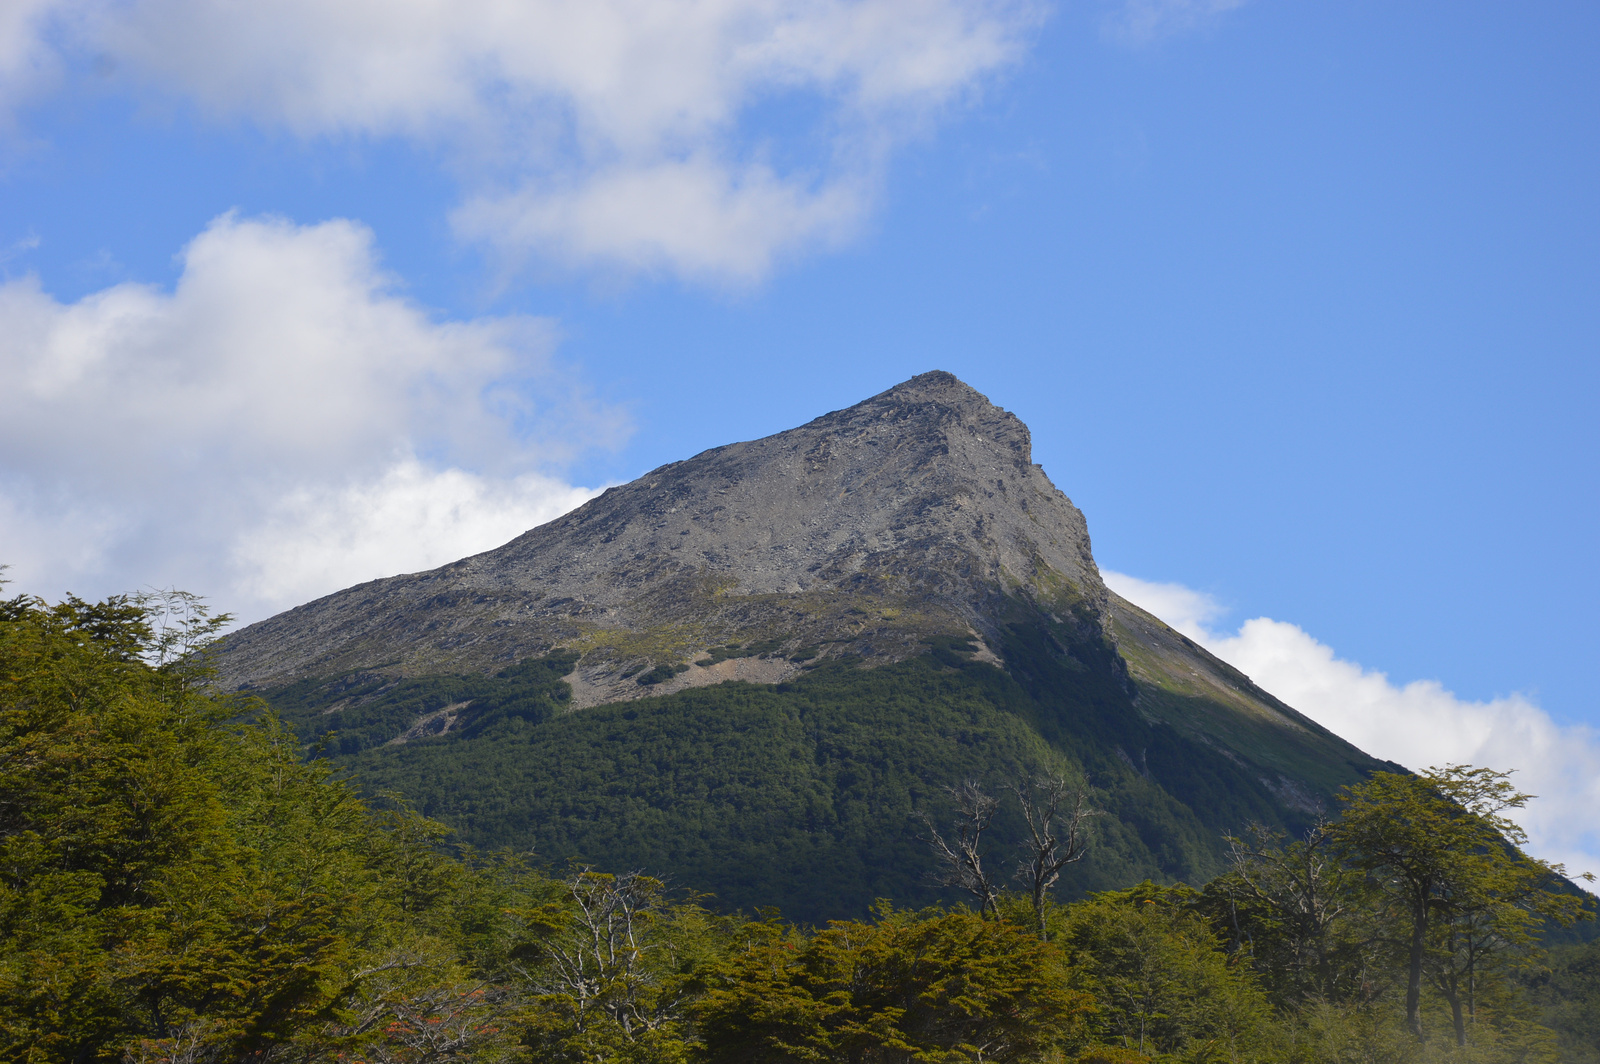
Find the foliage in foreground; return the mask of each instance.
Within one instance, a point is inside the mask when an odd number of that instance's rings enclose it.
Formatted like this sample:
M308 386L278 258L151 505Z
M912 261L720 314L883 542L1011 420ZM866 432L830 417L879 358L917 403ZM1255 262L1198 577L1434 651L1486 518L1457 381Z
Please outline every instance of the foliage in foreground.
M1140 1062L1600 1061L1600 946L1541 953L1540 930L1578 915L1578 897L1557 890L1552 868L1524 856L1505 810L1525 801L1495 772L1457 767L1418 777L1381 774L1349 792L1342 817L1294 841L1268 834L1234 841L1233 869L1201 890L1148 883L1061 906L1042 888L1013 894L983 879L983 839L968 831L980 910L880 906L868 917L812 929L721 914L645 875L575 867L555 878L509 855L446 854L446 830L394 803L366 803L257 705L208 692L200 650L217 625L192 598L46 604L26 597L0 604L0 1060L35 1062L640 1062ZM1081 836L1044 818L1034 838ZM1035 813L1083 807L1051 799Z

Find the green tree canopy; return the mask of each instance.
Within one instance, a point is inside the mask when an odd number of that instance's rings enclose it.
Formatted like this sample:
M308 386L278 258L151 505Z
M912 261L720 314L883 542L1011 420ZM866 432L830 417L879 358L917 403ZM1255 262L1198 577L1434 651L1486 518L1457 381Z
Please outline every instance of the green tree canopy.
M305 761L299 741L250 703L205 691L204 643L219 623L188 595L47 604L25 597L0 603L0 1058L23 1061L262 1059L305 1041L352 1047L380 1037L461 973L461 954L491 940L496 901L466 888L473 875L436 852L430 834L406 814L377 814L323 766Z
M742 947L730 958L696 1009L707 1060L715 1064L752 1064L847 1060L870 1064L910 1062L1022 1061L1082 1040L1083 1020L1094 1004L1088 994L1072 989L1059 951L1025 927L961 911L903 912L883 903L871 921L837 921L809 937L785 931L773 922L747 925Z
M1148 1055L1171 1055L1185 1060L1256 1060L1271 1011L1250 970L1230 959L1213 927L1194 909L1199 893L1186 887L1164 887L1148 882L1128 890L1102 893L1067 909L1058 940L1065 948L1078 984L1099 1003L1092 1023L1099 1042Z
M1532 943L1543 920L1569 923L1581 915L1581 899L1558 889L1562 867L1523 854L1526 835L1504 811L1521 807L1533 796L1516 791L1505 772L1467 766L1449 766L1416 776L1381 772L1344 795L1342 816L1330 830L1335 849L1350 867L1362 872L1378 896L1391 943L1404 959L1406 1024L1416 1038L1424 1038L1421 1005L1424 982L1431 979L1450 1005L1456 1042L1464 1047L1479 983L1508 949Z
M256 702L209 690L204 651L219 622L189 595L48 603L24 597L0 602L0 1062L147 1064L534 1064L726 1064L750 1062L1110 1064L1272 1061L1287 1064L1549 1064L1599 1060L1595 951L1574 946L1545 964L1538 937L1582 907L1555 866L1525 856L1522 835L1504 813L1526 801L1499 772L1457 766L1420 776L1380 774L1349 792L1341 817L1292 842L1262 830L1234 843L1233 869L1201 890L1153 883L1047 905L1050 878L1075 851L1076 821L1056 825L1064 784L1029 811L1022 894L989 882L968 909L901 910L882 902L871 917L813 929L725 914L641 871L612 873L581 865L555 880L520 855L452 850L449 832L393 795L359 795ZM558 662L542 658L502 673L497 727L516 728L562 702ZM1456 1037L1420 1041L1447 1015Z

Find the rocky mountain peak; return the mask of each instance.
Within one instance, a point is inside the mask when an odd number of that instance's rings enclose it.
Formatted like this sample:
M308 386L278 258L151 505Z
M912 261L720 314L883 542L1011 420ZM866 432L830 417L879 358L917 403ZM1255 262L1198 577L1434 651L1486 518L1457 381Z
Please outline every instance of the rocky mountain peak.
M938 418L941 411L954 412L961 416L1001 418L1022 426L1020 421L990 401L986 396L947 371L933 370L918 375L856 405L850 411L894 407L908 412L916 411L925 416Z
M1031 436L1026 425L1018 417L993 404L988 398L947 371L931 371L912 378L850 408L823 416L799 430L815 429L825 432L869 431L874 427L884 430L922 432L932 437L954 433L966 436L986 450L1006 455L1008 460L1031 464Z
M927 372L853 406L773 436L722 446L651 471L492 551L431 571L362 584L249 627L227 640L223 675L234 684L264 684L351 668L486 669L560 646L582 654L581 673L607 698L628 692L620 680L645 663L681 663L719 645L760 636L770 643L891 660L913 653L930 632L987 638L1006 611L1026 603L1080 627L1103 625L1106 593L1093 560L1083 516L1031 460L1031 436L1023 423L950 373Z

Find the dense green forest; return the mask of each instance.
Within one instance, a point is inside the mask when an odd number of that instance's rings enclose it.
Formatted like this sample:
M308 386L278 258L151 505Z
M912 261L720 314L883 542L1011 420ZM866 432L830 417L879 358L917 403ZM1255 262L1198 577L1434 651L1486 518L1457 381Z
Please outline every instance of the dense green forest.
M1335 818L1285 831L1271 824L1223 842L1222 870L1199 886L1130 880L1075 901L1062 887L1084 850L1104 847L1099 801L1058 763L1023 758L1015 792L957 782L913 832L956 901L918 908L883 903L822 925L789 923L777 908L738 910L630 867L543 863L543 855L469 848L408 804L360 790L258 701L208 689L203 649L217 625L191 598L48 603L25 597L0 603L0 1059L33 1062L672 1062L1284 1062L1600 1062L1600 946L1559 935L1590 903L1531 856L1507 813L1526 801L1499 772L1457 766L1418 776L1383 772L1345 790ZM526 690L503 697L483 728L513 731L545 717L559 663L533 663L500 681ZM906 713L969 670L904 672ZM738 688L716 707L731 712L756 692ZM517 815L559 816L557 803ZM668 820L630 830L675 830Z
M1267 729L1229 751L1139 713L1109 667L1088 669L1043 644L1041 633L1017 625L1006 642L1007 671L974 659L972 644L934 638L923 656L872 669L834 658L781 685L725 683L567 713L569 655L558 653L488 676L395 677L367 671L262 692L288 726L371 792L398 792L478 849L528 848L560 863L575 858L603 867L647 867L672 882L711 892L730 908L772 905L805 922L859 915L879 897L916 907L954 899L929 878L933 857L919 835L920 814L949 815L949 789L971 778L997 791L1036 775L1091 781L1102 817L1090 857L1064 870L1062 891L1073 896L1150 879L1205 881L1227 867L1226 835L1259 822L1298 836L1316 821L1315 806L1287 804L1263 783L1279 772L1262 759L1284 730ZM1313 798L1322 802L1381 763L1334 760L1313 767ZM989 835L1003 849L1018 845L1026 832L1016 802L1001 807ZM772 652L759 645L719 650L727 655ZM1105 649L1077 647L1079 657Z

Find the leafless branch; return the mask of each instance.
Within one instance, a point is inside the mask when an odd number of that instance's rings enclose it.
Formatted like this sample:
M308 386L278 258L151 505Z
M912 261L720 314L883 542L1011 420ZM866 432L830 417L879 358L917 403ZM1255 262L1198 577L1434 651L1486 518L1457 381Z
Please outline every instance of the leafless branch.
M998 915L998 885L984 869L980 849L981 838L998 809L998 800L985 794L974 781L969 780L949 789L957 810L953 841L948 841L934 827L930 818L924 813L921 818L927 833L927 838L943 868L935 877L940 884L956 887L972 895L978 902L983 916Z
M1088 853L1089 831L1093 818L1102 814L1088 806L1088 791L1082 784L1072 786L1061 776L1042 776L1027 784L1017 784L1012 788L1020 803L1030 835L1024 843L1024 854L1015 875L1029 890L1041 937L1047 937L1045 910L1049 892L1058 883L1063 868L1082 859ZM1063 806L1070 801L1070 812L1064 812Z
M648 930L663 918L664 883L636 871L613 876L582 867L573 874L567 885L574 916L565 930L544 942L544 966L539 973L525 973L543 999L567 1012L576 1031L587 1031L596 1015L608 1016L628 1038L674 1021L680 1013L681 994L669 992L646 961L646 954L659 947Z

